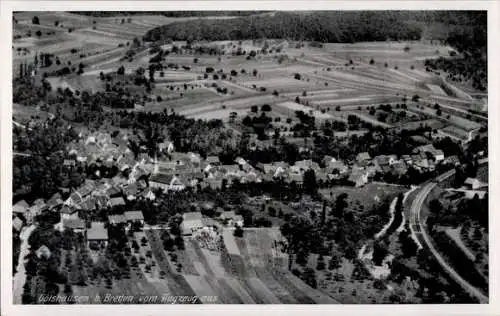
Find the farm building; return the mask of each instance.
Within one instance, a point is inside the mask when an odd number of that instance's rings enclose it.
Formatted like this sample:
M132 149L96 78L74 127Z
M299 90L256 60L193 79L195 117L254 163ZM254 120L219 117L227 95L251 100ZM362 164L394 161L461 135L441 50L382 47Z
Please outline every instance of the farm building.
M89 247L93 246L97 247L101 245L107 246L108 240L108 231L105 227L103 222L92 222L91 225L90 229L87 230L87 242Z
M183 214L183 221L181 225L181 230L183 235L188 236L192 235L194 232L200 229L204 226L202 222L202 214L199 212L188 212Z

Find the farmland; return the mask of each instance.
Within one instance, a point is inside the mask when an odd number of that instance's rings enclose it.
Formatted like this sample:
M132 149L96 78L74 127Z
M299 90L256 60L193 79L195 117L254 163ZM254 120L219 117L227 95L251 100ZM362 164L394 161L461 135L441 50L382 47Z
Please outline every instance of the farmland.
M147 235L152 247L154 257L158 261L161 270L167 272L168 284L172 288L172 292L178 295L185 295L192 290L197 296L214 296L218 298L217 303L236 304L245 304L314 303L337 303L317 290L312 289L295 276L286 270L287 256L274 246L274 242L280 240L279 231L273 228L260 228L256 229L245 229L243 238L234 237L232 231L225 229L222 234L223 242L217 250L210 250L205 248L197 241L188 237L185 241L185 250L177 252L182 263L182 272L175 272L170 266L165 252L159 240L158 230L149 230ZM169 274L174 276L169 279Z
M425 72L424 59L446 56L455 49L447 46L417 42L389 42L329 43L319 47L309 46L302 42L277 40L255 40L229 41L204 42L198 46L222 51L224 55L199 54L187 47L185 41L172 42L161 47L172 52L160 62L163 70L155 76L155 83L145 98L144 109L154 112L173 109L178 113L197 119L218 119L227 121L235 112L238 118L244 118L252 106L272 105L272 118L295 118L296 110L312 114L319 123L326 120L346 122L350 114L367 123L385 128L402 127L417 121L424 121L435 113L431 108L422 107L411 97L417 95L424 100L438 100L443 110L456 108L465 113L471 101L466 93L432 73ZM21 63L38 52L53 53L62 64L77 61L85 64L84 81L74 74L69 74L63 79L48 79L53 86L75 90L89 89L94 92L106 87L95 78L101 73L112 73L123 65L127 74L132 74L140 67L146 69L152 65L150 60L153 56L146 42L135 49L135 56L124 61L124 56L135 38L139 38L153 27L181 21L188 21L190 18L173 18L160 16L136 15L132 17L94 17L90 19L71 13L39 13L40 26L31 24L32 15L23 13L16 17L15 30L21 37L14 40L14 48L21 47L14 59ZM414 113L394 113L402 115L368 115L369 108L388 103L395 105L405 103ZM476 125L453 112L443 127L450 125L466 132ZM54 34L28 37L26 27L41 27L53 29ZM250 58L246 56L250 51L258 52ZM286 132L287 127L280 125L281 132ZM209 73L205 70L211 67L215 70ZM265 45L267 53L260 52Z

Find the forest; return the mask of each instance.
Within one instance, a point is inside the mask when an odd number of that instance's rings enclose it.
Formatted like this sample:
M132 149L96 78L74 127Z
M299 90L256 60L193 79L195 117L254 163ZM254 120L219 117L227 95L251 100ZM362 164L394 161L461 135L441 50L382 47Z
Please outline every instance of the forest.
M215 20L195 20L183 22L178 22L158 27L147 32L144 37L146 41L179 40L206 40L210 41L225 40L241 40L265 38L276 38L296 40L306 40L322 42L347 42L398 40L420 40L422 29L418 25L407 23L405 15L395 11L353 11L349 12L333 11L322 11L313 13L278 12L273 15L248 16L233 19Z

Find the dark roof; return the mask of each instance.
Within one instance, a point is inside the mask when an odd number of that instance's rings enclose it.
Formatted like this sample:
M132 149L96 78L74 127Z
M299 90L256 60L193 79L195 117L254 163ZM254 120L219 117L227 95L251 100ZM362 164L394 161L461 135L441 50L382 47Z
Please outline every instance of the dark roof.
M159 174L155 174L152 176L151 177L149 181L152 182L162 183L165 184L169 185L171 182L174 176L175 175L169 174L165 174L161 173Z

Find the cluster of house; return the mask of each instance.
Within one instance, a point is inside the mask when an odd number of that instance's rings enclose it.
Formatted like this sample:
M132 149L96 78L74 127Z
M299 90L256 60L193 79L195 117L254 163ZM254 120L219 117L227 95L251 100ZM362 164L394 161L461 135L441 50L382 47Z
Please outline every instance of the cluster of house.
M78 163L101 165L118 168L121 172L111 178L103 177L97 167L95 176L100 180L86 179L80 187L72 192L61 191L70 195L64 200L59 192L47 200L37 199L31 206L22 200L13 206L13 228L19 231L24 223L31 224L34 217L46 210L60 212L62 221L55 226L60 230L68 229L85 233L88 241L107 242L107 224L112 225L125 224L127 228L135 222L143 223L143 216L139 211L126 213L122 215L110 215L107 223L91 223L88 228L78 213L122 205L132 200L139 199L156 200L155 189L166 191L180 191L189 187L196 188L210 187L218 190L225 185L231 185L235 179L243 183L269 181L275 179L302 184L306 170L314 170L317 181L323 181L345 179L356 187L364 186L376 173L394 173L398 175L405 174L409 166L421 171L434 170L437 164L444 163L456 165L460 163L456 156L445 158L444 153L430 145L426 145L415 148L413 154L399 157L392 155L383 155L372 158L367 152L358 154L355 161L349 164L326 155L323 160L324 168L312 160L297 161L292 165L285 162L259 163L253 166L242 158L236 158L233 164L221 164L218 156L208 156L205 160L198 153L176 153L173 144L167 141L158 144L158 149L168 157L159 161L142 152L136 156L129 150L129 141L138 141L138 137L121 132L111 134L100 132L81 132L79 141L71 143L67 149L71 159L64 160L64 165L70 168ZM182 231L185 236L206 226L200 212L185 213ZM243 222L241 216L227 212L221 212L221 218L217 219L232 226Z
M455 166L460 164L458 157L454 156L445 157L444 152L436 148L431 144L416 147L411 154L406 154L399 157L396 155L380 155L372 158L367 152L359 153L354 163L351 167L348 179L356 187L362 186L368 182L370 178L377 174L392 174L396 176L404 176L410 167L420 172L434 171L439 164L445 164ZM342 166L342 170L350 170ZM338 164L334 159L331 163Z

